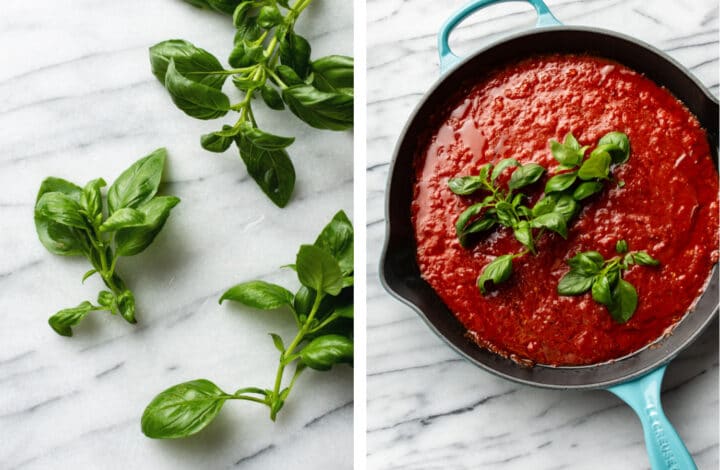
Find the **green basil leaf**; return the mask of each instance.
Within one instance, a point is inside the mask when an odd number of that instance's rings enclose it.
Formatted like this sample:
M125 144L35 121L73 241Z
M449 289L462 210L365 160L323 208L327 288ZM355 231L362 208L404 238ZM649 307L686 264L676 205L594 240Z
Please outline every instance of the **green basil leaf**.
M284 18L277 7L274 5L264 5L260 10L257 20L259 26L266 29L270 29L282 23L283 23Z
M293 69L288 66L284 65L278 65L275 70L275 72L280 78L285 85L290 86L302 85L303 86L307 84L304 81ZM273 76L273 81L278 85L282 85L279 83L277 83Z
M342 272L337 260L331 255L324 250L313 245L302 245L297 255L296 262L298 278L303 285L312 289L318 292L324 292L331 295L338 295L342 288Z
M550 196L546 195L537 202L533 207L531 212L533 217L537 217L541 215L553 212L556 205L557 198Z
M82 212L82 208L78 202L73 198L61 192L47 192L40 197L35 207L35 216L36 220L43 219L53 223L68 227L73 227L81 229L89 227L88 222Z
M315 60L311 65L311 69L313 74L313 84L318 90L329 92L336 92L348 94L353 94L354 80L354 61L352 57L332 55Z
M604 275L599 275L595 280L592 286L592 298L597 302L604 305L609 306L612 302L612 296L609 282L608 277Z
M645 266L657 266L661 263L656 259L652 257L645 251L634 252L634 260L638 265Z
M255 146L264 150L280 150L288 147L295 141L295 137L284 137L271 134L263 131L258 128L249 125L242 128L242 136L247 139Z
M233 49L228 57L228 62L232 67L241 68L253 66L262 61L264 57L264 49L262 44L256 43L254 39L245 38L241 40L236 40L235 44ZM252 76L256 69L254 68L246 73L246 78Z
M488 230L494 226L498 222L494 215L488 214L486 213L483 217L467 225L459 236L461 245L466 246L467 239L468 235L482 232Z
M89 312L93 311L94 308L90 302L85 301L78 305L77 307L65 309L58 312L49 319L49 324L55 332L60 335L69 337L73 335L72 328L81 322Z
M352 273L354 268L354 230L351 222L344 211L339 211L327 225L323 229L314 242L315 246L322 249L332 255L337 261L343 274L346 276Z
M285 347L282 338L278 335L274 333L269 333L277 350L281 353L285 353Z
M227 399L231 397L210 381L202 379L179 384L169 388L156 396L144 411L141 422L141 430L147 437L169 439L186 437L197 433L203 429L216 417Z
M352 340L346 337L339 335L328 335L315 338L306 346L301 350L300 354L302 363L313 369L322 371L329 370L333 365L341 363L348 363L352 365L354 349Z
M448 179L448 186L452 192L458 195L469 195L482 188L483 188L483 180L478 176L467 176L463 177L459 177Z
M228 135L234 128L228 125L224 125L222 131L214 132L201 136L201 146L206 150L219 153L226 151L234 141L234 134ZM233 131L237 133L237 130Z
M135 162L117 178L108 190L108 198L109 214L113 213L117 210L125 207L136 208L153 198L159 187L167 153L164 148L160 148Z
M230 102L227 96L223 92L216 88L192 80L182 75L177 69L173 59L171 59L166 72L165 81L165 86L176 106L189 116L204 120L213 119L224 116L230 110Z
M587 251L579 253L572 258L568 260L568 265L571 266L572 270L576 271L582 274L593 275L599 273L603 267L604 263L604 258L598 251Z
M533 228L540 228L544 227L557 233L564 238L567 239L567 222L563 214L552 212L551 213L543 214L532 220L531 224Z
M557 289L559 295L570 296L579 295L584 293L591 289L594 281L594 277L574 270L571 270L560 280Z
M603 189L603 185L601 182L590 181L584 182L577 186L573 192L573 196L575 200L579 201L591 196L599 192Z
M581 148L580 144L571 132L567 133L564 139L563 145L568 148L575 150L580 150Z
M577 171L567 173L559 174L552 177L547 181L544 191L545 193L549 193L562 191L570 187L576 180L578 175Z
M40 214L37 209L37 203L44 194L52 192L58 192L63 194L80 203L83 190L78 186L70 182L60 178L49 177L44 180L41 185L36 198L36 207L34 217L35 224L38 237L43 245L52 253L65 256L77 256L83 254L83 239L84 235L73 228L68 226L59 224Z
M116 296L111 292L106 290L102 290L98 295L98 304L102 306L111 308L111 310L117 309L116 305L117 301Z
M513 255L511 254L498 256L484 268L477 280L477 285L483 295L486 293L485 283L491 280L495 286L509 279L512 273L512 265Z
M572 147L564 145L552 139L550 143L551 148L551 152L553 156L559 163L568 167L574 167L580 164L583 155L579 150Z
M252 140L241 134L238 143L240 155L246 166L248 173L256 182L267 196L279 207L284 207L289 201L293 191L295 182L295 172L292 162L284 149L272 150L263 149L254 144Z
M632 317L637 307L638 299L637 292L633 285L623 279L620 279L612 292L612 301L608 308L609 311L614 320L619 323L625 323Z
M270 85L266 83L260 88L261 96L266 105L270 108L274 110L283 110L285 107L284 103L280 94L275 88Z
M346 94L321 91L310 85L295 85L284 89L282 93L283 99L291 111L302 120L311 126L319 129L340 130L345 130L353 127L353 97Z
M463 211L456 222L456 233L459 238L462 245L464 246L464 239L467 232L468 225L472 218L478 215L487 205L485 202L481 202L472 205ZM485 225L489 224L487 228L491 227L494 223L494 218L492 225L487 221ZM484 219L489 219L490 217Z
M300 78L306 78L310 70L310 59L311 49L310 45L306 39L292 31L288 31L284 39L280 42L279 49L279 53L281 64L288 66L294 70Z
M136 324L135 311L135 301L133 293L129 290L124 290L117 298L117 307L120 314L126 321L132 324Z
M84 208L92 222L96 222L97 217L102 215L103 208L103 204L101 192L102 187L106 186L106 183L101 177L88 182L83 189L80 201L80 205Z
M94 274L98 272L97 269L92 269L88 271L83 275L81 282L82 283L84 284L85 280L86 280Z
M198 48L187 41L174 39L161 42L151 47L149 51L152 72L161 83L165 86L167 73L170 61L173 61L178 72L191 81L202 84L220 91L228 74L222 73L224 69L222 65L214 56L204 49Z
M232 81L235 86L242 91L249 92L253 89L261 87L266 81L266 73L263 68L257 76L251 73L247 73L242 75L237 75L233 76Z
M492 171L491 176L491 181L495 181L504 170L510 167L516 167L520 165L514 158L506 158L497 163Z
M518 189L529 185L536 182L543 174L545 170L541 165L534 163L529 163L519 167L512 174L508 185L510 189Z
M498 221L502 224L506 226L511 227L515 225L518 221L517 217L515 213L511 204L505 201L501 201L496 204L495 208Z
M341 307L339 307L335 310L335 314L342 318L347 318L351 319L354 318L354 308L353 304L349 304Z
M616 242L616 252L620 254L625 254L628 250L628 245L626 241L621 239Z
M532 230L528 221L522 220L514 227L514 235L516 239L530 250L531 252L535 252L534 242L532 234Z
M253 308L264 310L273 310L286 305L292 306L294 298L293 294L283 287L278 285L259 280L239 284L232 287L225 292L219 300L219 304L226 300L236 301Z
M248 14L253 7L253 3L246 0L240 0L240 4L234 9L232 13L233 17L233 23L236 28L240 28L244 26L247 22L251 22L256 25L257 17L255 16L251 16Z
M139 210L127 207L123 207L114 212L99 228L99 232L109 232L116 231L123 228L142 226L146 223L146 218L144 213Z
M119 256L132 256L141 252L151 244L164 225L169 215L172 208L180 202L179 198L171 196L160 196L152 199L137 209L145 215L145 223L141 226L130 228L121 229L117 231L115 235L116 253Z
M559 197L553 210L553 212L557 213L563 216L566 222L570 220L579 210L579 205L572 196L564 194Z
M606 152L602 151L591 155L588 159L584 161L577 174L580 179L584 180L588 180L596 178L603 179L607 179L611 162L611 156Z
M607 150L612 159L612 163L619 164L626 162L629 158L630 152L630 145L628 136L621 132L614 131L606 134L599 140L598 145L612 145L614 148Z
M237 5L247 1L248 0L183 0L186 2L196 7L210 9L215 10L222 13L228 14L232 14L234 9Z

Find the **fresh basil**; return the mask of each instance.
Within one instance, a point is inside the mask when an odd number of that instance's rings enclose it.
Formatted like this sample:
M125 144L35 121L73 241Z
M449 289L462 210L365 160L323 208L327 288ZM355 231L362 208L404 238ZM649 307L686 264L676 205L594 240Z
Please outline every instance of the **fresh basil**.
M186 0L193 5L232 15L236 32L228 62L232 68L226 69L214 55L185 40L175 39L161 42L151 47L149 53L152 72L167 90L176 106L189 116L206 120L220 118L232 111L240 114L234 125L223 125L222 130L202 135L200 141L202 148L212 152L223 153L235 142L249 174L267 196L279 207L287 206L293 192L296 175L291 159L286 150L295 138L275 136L259 127L253 108L253 100L258 94L269 108L276 110L288 109L311 126L319 129L344 130L353 127L353 61L351 57L332 55L311 61L311 44L295 31L295 22L311 1L302 0L290 6L285 0ZM232 103L222 88L228 77L244 96L238 103Z
M77 307L61 310L50 318L49 324L59 335L72 336L72 329L92 311L107 311L114 315L120 315L130 323L135 323L135 297L115 270L119 257L137 254L151 243L169 215L170 209L180 201L176 197L156 196L160 182L166 157L165 149L160 149L136 162L123 172L107 190L107 215L103 211L104 205L101 190L107 184L100 178L90 181L83 189L67 181L52 177L45 179L39 190L35 208L35 224L39 239L51 253L68 256L85 256L93 267L83 277L83 281L98 273L109 290L100 292L97 306L85 301Z
M485 283L491 280L493 284L497 285L507 280L511 275L513 270L512 265L512 261L515 255L509 254L507 255L502 255L497 257L484 268L477 280L477 285L483 295L487 293Z
M511 189L519 189L534 183L542 176L545 170L540 164L530 163L518 167L512 174L508 186Z
M628 136L622 132L614 131L606 134L598 141L598 145L608 145L607 151L611 155L613 163L618 164L624 163L628 160L630 153L630 144Z
M275 333L268 333L280 355L273 389L254 387L242 388L231 394L223 391L213 383L204 379L183 383L167 389L152 400L143 413L142 430L148 437L170 439L190 436L204 429L217 415L227 400L244 400L267 406L273 422L282 409L300 374L308 368L320 371L330 370L336 364L353 364L353 243L353 226L346 214L340 210L322 230L312 245L301 245L294 267L301 285L294 295L284 287L259 280L244 282L230 288L220 298L221 303L226 300L236 301L248 307L264 310L284 309L292 312L298 331L294 338L288 342ZM294 372L288 384L284 384L286 368L294 365ZM113 299L102 299L109 304Z

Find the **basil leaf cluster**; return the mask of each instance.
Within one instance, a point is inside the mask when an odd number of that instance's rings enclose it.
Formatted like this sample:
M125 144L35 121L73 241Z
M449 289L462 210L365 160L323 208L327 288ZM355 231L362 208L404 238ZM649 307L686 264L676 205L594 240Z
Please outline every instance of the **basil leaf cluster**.
M353 61L351 57L332 55L311 61L311 47L308 41L294 31L295 21L312 0L299 0L291 7L285 2L274 0L188 0L192 5L232 14L235 27L234 47L228 58L230 68L226 69L214 55L186 41L177 39L160 42L149 49L152 72L168 91L174 104L190 117L206 120L222 118L232 111L240 114L234 125L223 125L222 129L202 136L200 140L202 147L211 152L225 152L234 142L249 174L273 203L280 207L287 206L293 192L296 178L295 169L286 149L294 142L294 137L279 136L260 129L253 111L253 98L260 98L272 110L287 109L313 128L342 131L353 127ZM228 77L244 97L235 104L222 89Z
M521 164L514 158L501 159L497 164L488 163L481 166L478 175L451 178L448 182L449 190L458 195L467 196L481 190L490 193L480 201L471 205L458 216L455 227L460 244L468 248L470 236L491 230L499 225L511 228L515 237L524 247L520 253L499 256L484 268L476 282L482 294L486 293L486 282L501 283L509 279L512 273L512 260L528 253L536 254L536 239L548 229L567 239L567 225L579 211L581 201L602 190L603 182L610 179L611 164L620 164L628 161L630 149L628 137L623 133L614 131L603 136L588 158L583 157L590 146L582 146L570 132L566 135L563 144L551 139L550 148L553 156L560 164L558 168L560 172L546 181L544 195L531 208L523 203L529 197L518 190L536 183L546 171L541 165L534 163ZM500 177L509 169L514 169L505 184Z
M166 150L161 148L136 162L123 172L107 190L106 204L101 192L107 183L101 178L90 181L83 188L61 178L49 177L42 182L37 196L34 214L36 230L41 243L52 253L65 256L85 256L93 267L83 277L83 282L92 275L99 274L108 289L99 292L96 305L86 300L76 307L60 310L48 320L50 325L59 335L72 336L72 327L80 323L91 311L105 311L121 316L130 323L136 323L134 295L115 270L119 258L139 254L149 246L161 230L169 216L171 210L181 201L175 196L156 196L159 187L166 158Z
M201 379L175 385L157 395L144 411L141 422L142 431L147 437L167 439L186 437L198 433L213 421L227 400L242 400L254 402L267 406L273 422L284 405L299 375L308 368L320 371L330 370L335 364L353 363L353 273L354 229L345 212L339 211L323 229L313 244L301 245L292 268L296 271L300 286L294 294L285 287L260 280L245 282L229 288L220 298L220 304L228 299L258 310L273 310L282 309L292 314L298 330L294 338L287 343L277 334L269 332L274 346L279 352L279 363L273 388L247 387L241 388L232 393L225 392L209 380ZM284 386L285 371L289 366L294 368L290 381Z
M588 251L579 253L567 261L570 266L570 271L561 278L557 288L558 294L566 296L580 295L590 291L593 299L598 303L606 306L613 319L619 323L626 323L633 315L637 307L638 297L635 287L623 278L623 273L633 265L650 266L658 266L660 262L644 251L638 251L628 252L628 246L626 240L619 240L616 245L616 252L622 256L617 256L607 260L597 251Z

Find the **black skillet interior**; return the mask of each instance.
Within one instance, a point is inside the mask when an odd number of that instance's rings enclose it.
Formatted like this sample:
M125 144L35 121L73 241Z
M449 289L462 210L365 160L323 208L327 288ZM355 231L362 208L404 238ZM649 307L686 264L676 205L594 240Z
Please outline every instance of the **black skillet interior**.
M465 337L465 330L429 285L421 278L415 255L416 250L410 212L415 178L413 160L424 141L422 137L455 99L464 85L473 83L487 71L507 62L539 54L558 53L588 53L617 61L645 75L674 94L697 117L707 132L717 166L718 128L718 102L706 92L701 84L673 60L647 45L623 35L593 28L563 26L542 29L516 35L473 55L449 72L430 90L412 115L396 147L387 194L386 240L380 266L381 280L390 293L416 310L434 331L458 352L476 365L505 378L526 384L550 388L575 389L602 388L640 376L667 362L696 338L711 321L717 311L718 303L717 291L718 275L716 266L709 282L710 286L698 301L693 312L682 320L671 335L636 353L616 361L593 366L577 367L553 367L539 366L524 368L491 352L479 348Z

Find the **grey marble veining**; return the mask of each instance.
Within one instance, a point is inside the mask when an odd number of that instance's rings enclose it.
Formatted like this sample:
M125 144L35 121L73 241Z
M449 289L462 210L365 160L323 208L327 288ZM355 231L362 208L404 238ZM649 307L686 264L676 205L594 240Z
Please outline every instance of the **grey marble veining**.
M297 286L293 275L278 267L293 261L298 245L311 241L339 208L352 215L352 133L313 130L289 113L280 113L257 106L257 119L270 132L298 137L289 150L298 174L294 197L286 209L276 209L249 178L235 150L217 156L200 148L199 136L233 120L197 121L179 111L150 72L147 48L162 39L184 38L224 59L230 52L234 30L229 18L194 8L179 0L105 2L89 0L67 2L3 0L0 11L0 143L0 310L4 327L0 329L0 466L3 470L87 468L119 469L284 468L291 462L295 468L352 468L352 369L340 366L330 373L304 373L276 424L269 420L266 408L244 402L227 403L218 420L196 438L174 442L148 440L140 433L140 414L155 394L176 383L204 376L229 391L244 385L272 386L278 354L266 332L273 331L286 338L295 332L288 314L258 312L235 305L217 305L219 294L234 283L257 278ZM52 174L82 183L99 176L111 181L132 162L161 146L168 147L169 159L161 192L182 198L155 244L139 256L121 260L117 268L137 295L139 325L131 326L119 319L92 313L71 339L59 337L47 326L47 318L56 311L96 297L102 283L95 278L79 283L88 266L84 260L54 256L45 250L36 237L31 210L41 179ZM315 57L334 53L352 55L352 4L317 0L298 21L297 31L310 39Z
M639 423L629 408L607 392L557 392L523 386L488 375L460 358L439 340L411 310L391 298L379 284L377 269L384 236L384 198L389 163L396 140L412 109L439 75L435 36L443 21L467 0L370 0L368 4L368 160L367 164L368 304L368 469L454 469L643 469L649 467ZM629 34L663 49L693 72L714 94L718 93L718 4L713 0L691 1L661 1L549 0L553 13L566 24L595 26ZM718 469L718 321L693 345L670 365L664 385L663 401L667 415L673 421L701 469ZM497 5L471 17L451 36L451 45L461 56L508 34L532 27L535 19L531 7L521 2Z

